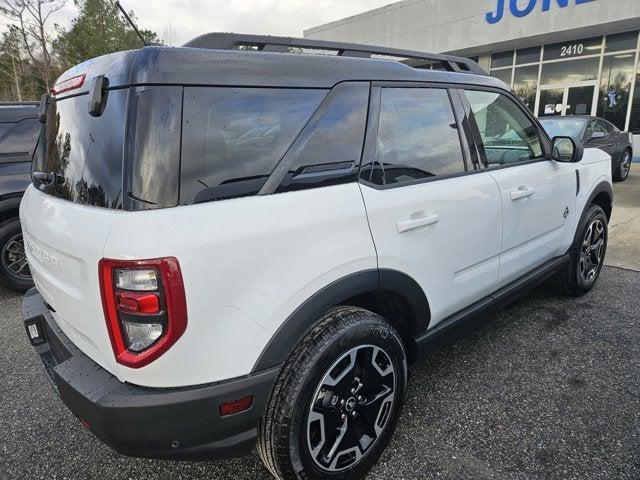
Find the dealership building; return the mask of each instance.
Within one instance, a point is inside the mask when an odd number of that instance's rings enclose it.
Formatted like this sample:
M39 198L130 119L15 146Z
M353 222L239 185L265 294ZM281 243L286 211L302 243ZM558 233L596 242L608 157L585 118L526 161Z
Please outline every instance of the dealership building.
M640 72L639 65L640 41L640 0L404 0L387 6L306 30L304 34L306 38L368 44L438 53L447 53L472 58L493 75L506 82L537 116L554 115L589 114L604 117L623 130L629 130L635 134L636 153L640 153Z

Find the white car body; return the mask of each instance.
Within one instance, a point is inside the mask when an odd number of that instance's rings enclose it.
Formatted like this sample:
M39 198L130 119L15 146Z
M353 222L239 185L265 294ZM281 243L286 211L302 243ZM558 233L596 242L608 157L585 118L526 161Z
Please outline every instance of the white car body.
M284 321L312 295L338 279L367 269L388 268L407 274L421 286L430 302L432 327L463 308L499 289L537 266L566 252L572 243L579 220L595 184L611 181L610 157L599 149L586 149L581 163L545 161L397 189L379 190L356 183L261 197L253 197L147 212L126 212L88 207L51 197L30 186L23 199L21 213L28 259L38 291L55 310L54 315L61 329L84 353L123 382L150 387L178 387L205 384L250 374L264 348ZM188 308L188 329L175 345L150 365L135 370L115 362L103 316L98 279L99 259L148 259L175 256L182 267ZM437 214L437 222L399 233L398 222ZM536 189L533 195L512 200L511 195L521 187ZM576 197L576 170L580 176L581 190Z

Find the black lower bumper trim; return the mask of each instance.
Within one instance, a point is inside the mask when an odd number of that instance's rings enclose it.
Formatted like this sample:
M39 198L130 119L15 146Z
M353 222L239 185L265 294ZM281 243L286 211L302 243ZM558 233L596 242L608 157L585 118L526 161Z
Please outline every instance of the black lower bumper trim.
M63 402L98 438L118 452L128 455L144 457L182 459L206 459L238 456L249 452L254 445L259 422L280 367L237 379L198 387L166 389L139 387L121 382L79 350L61 331L37 291L33 289L26 294L22 305L25 324L37 322L42 325L46 336L44 343L35 347ZM253 394L254 400L251 410L228 417L219 417L219 404L235 400Z

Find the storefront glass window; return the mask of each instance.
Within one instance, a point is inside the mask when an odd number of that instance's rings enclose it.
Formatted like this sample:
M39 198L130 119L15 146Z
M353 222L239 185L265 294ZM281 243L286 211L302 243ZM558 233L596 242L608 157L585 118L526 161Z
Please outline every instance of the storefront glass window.
M636 76L634 95L631 112L631 116L629 129L632 133L636 134L640 134L640 70Z
M512 76L512 69L508 68L509 69L492 70L490 74L492 76L501 80L509 86L511 86Z
M550 60L567 59L591 55L600 54L602 51L602 37L595 37L593 38L564 42L545 46L544 53L544 61Z
M496 53L491 54L491 68L497 68L511 66L513 65L513 50L511 51L502 52Z
M600 94L597 115L608 120L619 128L624 130L631 86L634 79L634 75L635 55L630 53L603 57L603 64L600 87Z
M540 61L541 47L535 47L522 49L517 50L516 55L516 65L520 65L524 64L535 63Z
M606 39L605 53L620 51L631 50L636 50L638 43L638 30L633 32L627 32L620 34L608 35Z
M584 59L562 62L558 62L543 64L542 69L541 84L567 84L598 79L599 58Z
M515 68L514 84L513 89L516 94L532 112L534 111L538 78L538 64L533 66L519 67Z

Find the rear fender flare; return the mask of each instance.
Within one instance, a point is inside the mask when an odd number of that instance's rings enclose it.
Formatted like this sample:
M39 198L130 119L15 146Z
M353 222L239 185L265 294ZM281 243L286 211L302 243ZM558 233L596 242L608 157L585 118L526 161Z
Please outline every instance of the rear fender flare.
M260 355L253 368L253 372L261 371L282 364L299 341L315 321L332 308L342 304L349 299L358 295L375 292L390 292L403 298L411 308L415 321L411 332L414 337L419 335L427 330L430 318L430 311L427 298L422 289L415 280L406 274L393 270L378 270L372 269L351 274L337 280L318 291L303 303L282 323Z

